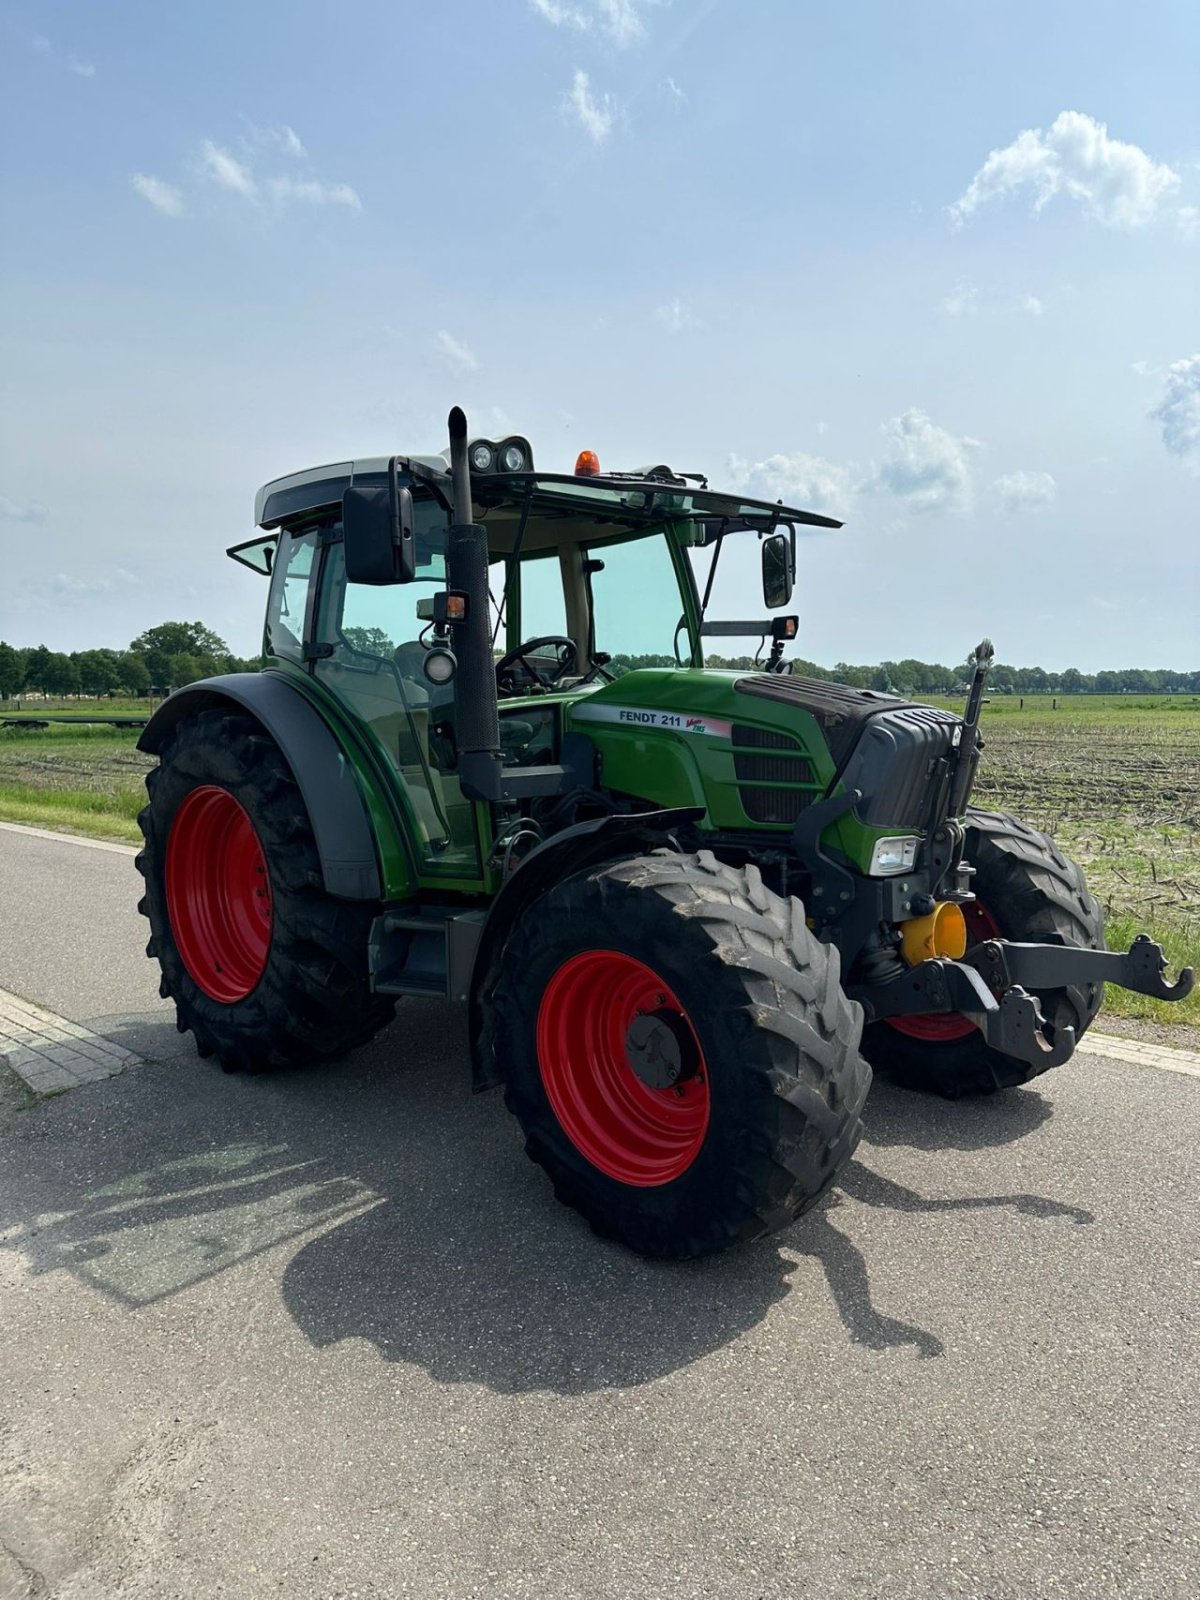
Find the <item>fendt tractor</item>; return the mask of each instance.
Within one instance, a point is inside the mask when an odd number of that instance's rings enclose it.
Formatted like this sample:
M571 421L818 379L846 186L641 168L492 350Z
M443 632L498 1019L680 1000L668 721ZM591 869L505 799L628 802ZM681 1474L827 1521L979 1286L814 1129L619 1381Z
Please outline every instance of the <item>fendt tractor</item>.
M588 450L570 474L537 471L526 438L473 439L456 407L445 455L358 459L270 481L256 497L257 535L228 554L269 579L263 671L196 682L163 702L139 742L158 757L141 817L148 943L183 1029L226 1069L252 1072L331 1059L371 1039L391 1018L399 995L467 1002L474 1087L502 1086L532 1158L597 1231L652 1256L700 1256L786 1225L821 1198L857 1146L872 1065L904 1085L952 1096L1012 1088L1067 1060L1098 1011L1105 980L1170 1001L1191 992L1191 969L1169 983L1162 948L1140 935L1126 953L1105 951L1102 915L1079 870L1047 837L1011 817L970 807L990 644L979 646L963 715L788 672L798 529L842 526L813 512L709 490L706 479L662 466L607 474ZM767 621L709 619L714 576L756 540ZM640 620L650 649L673 650L675 666L616 672L607 646ZM706 639L760 637L759 670L706 669Z

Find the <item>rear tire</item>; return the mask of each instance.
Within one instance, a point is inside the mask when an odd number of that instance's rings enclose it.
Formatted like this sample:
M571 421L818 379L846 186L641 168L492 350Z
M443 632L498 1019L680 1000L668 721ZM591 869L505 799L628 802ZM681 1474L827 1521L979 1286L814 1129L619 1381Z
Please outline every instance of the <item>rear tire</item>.
M1104 949L1104 915L1088 889L1081 868L1062 854L1051 838L1008 815L972 810L968 812L965 857L977 870L972 886L983 909L1001 937L1013 940ZM956 1040L915 1039L880 1021L866 1028L861 1048L880 1074L903 1087L936 1093L948 1098L985 1094L1026 1083L1046 1069L1004 1055L989 1046L975 1027ZM1097 1014L1103 997L1103 984L1036 991L1049 1029L1073 1026L1078 1041Z
M370 992L366 942L376 907L334 898L324 891L317 848L302 796L283 754L255 720L243 714L210 709L178 723L146 780L149 802L138 818L146 842L136 861L147 887L139 908L151 924L147 951L161 966L160 992L175 1001L178 1029L193 1032L201 1056L216 1055L225 1069L258 1072L334 1058L367 1041L391 1019L395 1002ZM246 892L243 881L254 872L262 888Z
M507 1072L506 1101L525 1132L527 1153L549 1173L558 1199L580 1211L596 1231L651 1257L697 1257L785 1226L818 1202L857 1146L871 1072L857 1051L863 1015L840 987L838 952L811 936L799 901L782 899L765 887L755 866L735 870L705 851L693 856L665 852L590 869L554 886L525 912L506 943L492 1000L495 1057ZM652 1087L631 1065L633 1030L666 1015L691 1061L691 1075L674 1087ZM568 1134L551 1095L575 1133Z

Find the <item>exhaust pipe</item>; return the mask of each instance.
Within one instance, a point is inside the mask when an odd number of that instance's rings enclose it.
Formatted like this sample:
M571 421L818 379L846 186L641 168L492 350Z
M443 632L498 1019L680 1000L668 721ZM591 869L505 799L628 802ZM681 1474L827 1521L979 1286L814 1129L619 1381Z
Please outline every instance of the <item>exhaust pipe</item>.
M467 420L462 409L456 406L449 412L450 459L455 520L448 531L448 587L467 596L466 619L456 626L457 673L454 681L459 783L468 799L492 802L502 799L502 761L499 730L497 689L489 624L488 553L486 529L472 521L473 507L467 450L468 440Z

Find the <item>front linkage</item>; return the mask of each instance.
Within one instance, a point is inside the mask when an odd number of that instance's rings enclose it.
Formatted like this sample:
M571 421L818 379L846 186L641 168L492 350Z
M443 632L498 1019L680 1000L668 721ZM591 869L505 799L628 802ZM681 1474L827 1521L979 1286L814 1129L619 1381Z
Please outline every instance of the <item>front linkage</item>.
M1169 1001L1183 1000L1194 988L1194 969L1185 967L1174 984L1165 979L1167 961L1161 945L1140 934L1126 953L992 939L972 948L959 960L931 958L883 983L854 986L849 993L863 1005L868 1022L899 1016L935 1013L962 1013L980 1029L989 1045L1005 1055L1047 1069L1061 1064L1072 1056L1076 1044L1075 1029L1063 1026L1047 1039L1041 1006L1029 989L1043 990L1111 982L1136 992Z

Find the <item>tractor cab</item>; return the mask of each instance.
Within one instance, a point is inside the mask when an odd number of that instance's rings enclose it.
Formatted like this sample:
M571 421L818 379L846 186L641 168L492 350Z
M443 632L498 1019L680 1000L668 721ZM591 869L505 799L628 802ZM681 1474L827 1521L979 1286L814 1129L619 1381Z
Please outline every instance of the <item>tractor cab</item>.
M706 633L767 639L763 665L780 666L784 640L795 634L794 617L708 622L704 614L726 538L758 543L764 610L787 606L793 590L797 527L833 529L841 524L817 513L711 491L663 466L603 478L590 451L571 475L534 472L527 441L475 441L469 447L472 518L486 538L486 586L470 594L451 585L452 486L446 457L370 458L318 468L272 481L257 494L256 519L266 533L229 551L235 559L271 576L264 644L272 668L305 674L310 690L336 701L396 780L420 848L422 877L487 880L487 850L505 820L485 802L509 800L514 816L596 783L580 737L572 741L570 707L617 680L611 657L619 653L656 656L672 670L701 671ZM495 696L502 794L481 795L462 771L459 658L468 612L486 628L486 660L495 685L476 685L476 697ZM701 594L696 566L708 579Z

